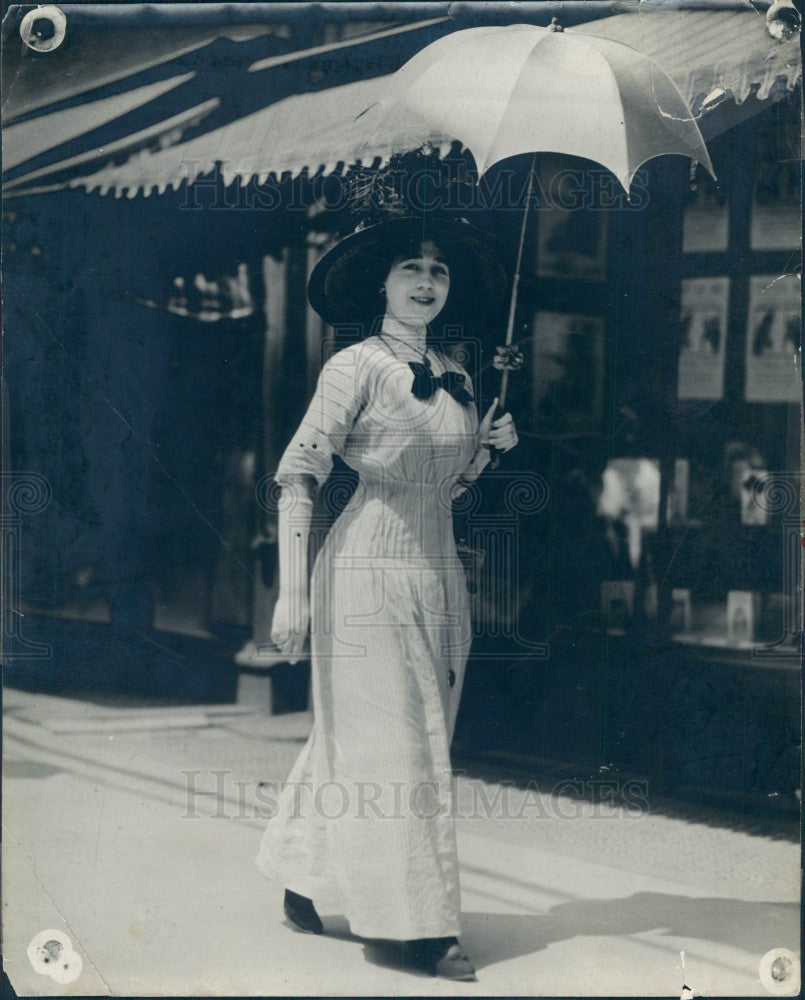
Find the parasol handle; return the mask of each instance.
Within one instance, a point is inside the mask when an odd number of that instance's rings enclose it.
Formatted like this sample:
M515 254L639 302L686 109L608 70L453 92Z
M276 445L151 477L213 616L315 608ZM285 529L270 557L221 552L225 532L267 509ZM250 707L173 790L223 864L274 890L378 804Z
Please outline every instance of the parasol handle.
M515 273L512 286L505 341L505 346L509 347L512 343L517 302L521 271L523 249L535 173L536 159L537 152L533 152L529 173L528 185L519 239ZM500 389L498 395L499 402L498 407L502 413L505 409L505 405L508 386L509 370L504 368L501 375ZM491 468L496 468L499 463L499 456L494 447L491 452Z
M516 310L521 272L523 249L535 173L536 157L536 151L532 156L529 172L529 178L519 238L516 266L509 307L505 343L507 347L512 344ZM509 371L505 368L501 376L501 382L499 396L499 405L502 411L504 406L507 392Z
M505 343L506 347L512 344L515 315L520 277L520 263L525 225L524 224L521 230L520 246L518 252L517 270L514 277L511 296ZM498 395L500 412L505 412L505 405L508 385L509 369L504 369L501 374L500 386Z
M505 412L506 395L507 395L509 370L504 370L501 375L500 388L499 386L498 408L500 412Z

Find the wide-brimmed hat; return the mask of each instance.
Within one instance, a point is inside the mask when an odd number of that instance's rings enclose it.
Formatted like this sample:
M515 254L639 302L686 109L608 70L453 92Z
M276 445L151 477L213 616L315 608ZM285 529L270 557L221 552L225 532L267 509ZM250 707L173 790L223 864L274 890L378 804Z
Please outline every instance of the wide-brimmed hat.
M361 323L373 320L385 310L380 288L395 258L412 248L413 253L427 240L435 243L447 261L450 272L449 315L457 319L491 315L503 307L508 281L503 261L504 253L501 243L492 235L470 224L466 219L434 212L427 212L392 217L382 221L359 225L354 232L340 240L318 261L311 274L308 286L308 296L311 306L330 325Z

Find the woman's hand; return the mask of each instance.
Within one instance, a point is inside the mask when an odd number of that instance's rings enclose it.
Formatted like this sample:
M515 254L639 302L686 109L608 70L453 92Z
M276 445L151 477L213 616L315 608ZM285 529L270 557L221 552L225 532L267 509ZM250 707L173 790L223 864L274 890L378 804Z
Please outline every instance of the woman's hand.
M507 412L499 418L494 419L495 412L498 406L498 399L496 397L480 424L479 431L479 441L481 446L487 449L493 448L500 452L505 452L515 447L519 440L511 414Z
M307 635L309 622L309 603L307 593L298 592L286 597L281 590L275 606L271 631L271 640L287 657L289 663L294 664L300 659Z

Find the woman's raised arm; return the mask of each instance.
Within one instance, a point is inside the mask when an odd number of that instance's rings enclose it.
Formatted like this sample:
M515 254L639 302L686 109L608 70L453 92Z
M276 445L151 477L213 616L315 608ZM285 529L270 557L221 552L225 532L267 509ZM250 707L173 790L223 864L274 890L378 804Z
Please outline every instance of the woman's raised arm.
M479 424L476 441L476 450L469 464L457 482L457 496L477 479L490 460L490 448L493 447L502 452L508 451L518 443L518 435L511 414L507 412L497 419L493 419L498 406L498 399L496 398Z

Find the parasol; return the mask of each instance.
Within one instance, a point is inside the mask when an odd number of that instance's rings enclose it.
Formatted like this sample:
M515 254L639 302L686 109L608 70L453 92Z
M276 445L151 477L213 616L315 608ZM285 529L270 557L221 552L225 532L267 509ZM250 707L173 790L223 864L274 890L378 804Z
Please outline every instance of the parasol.
M355 124L365 138L363 146L371 149L381 137L394 153L419 147L435 134L450 135L474 155L479 180L497 162L525 152L532 155L504 347L498 349L497 367L502 369L500 405L504 405L509 371L518 365L518 353L512 342L523 246L537 152L563 153L592 160L612 171L627 192L639 167L652 157L679 153L701 162L714 177L713 168L700 130L676 84L653 59L625 44L572 29L564 30L555 17L548 28L524 24L466 29L445 36L420 51L389 78L385 94L356 118Z

